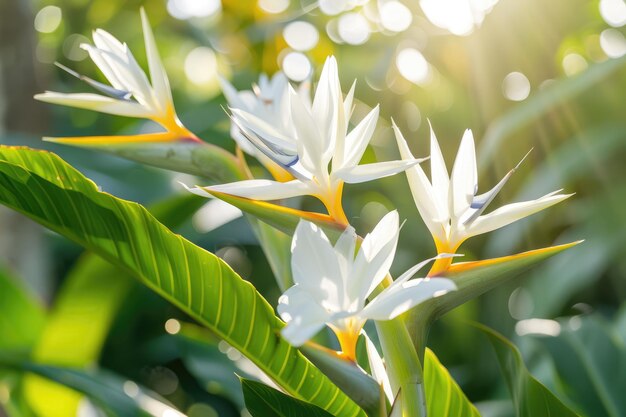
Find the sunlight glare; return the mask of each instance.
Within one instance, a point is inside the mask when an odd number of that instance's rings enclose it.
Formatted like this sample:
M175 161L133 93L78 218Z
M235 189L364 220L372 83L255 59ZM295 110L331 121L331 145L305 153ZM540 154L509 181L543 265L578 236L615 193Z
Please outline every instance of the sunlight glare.
M439 27L447 30L456 35L461 36L469 35L473 31L475 26L479 26L487 15L499 0L420 0L420 5L424 13L430 22Z
M602 49L608 57L613 58L618 58L626 54L626 39L622 33L614 29L605 29L600 35L600 44Z
M599 7L600 13L603 18L608 25L615 27L620 27L626 25L626 3L624 3L624 0L600 0Z
M368 21L363 15L353 12L343 14L339 19L338 24L338 32L341 38L347 43L353 45L360 45L366 42L370 36L370 27Z
M525 75L520 72L511 72L504 78L502 86L504 96L508 99L514 101L522 101L526 99L530 93L531 89L530 83L528 79Z
M418 85L426 84L431 78L431 73L429 64L423 55L417 50L413 48L405 48L399 52L396 58L396 65L401 75L408 80Z
M308 78L312 70L311 64L308 58L303 54L299 52L289 52L284 58L282 62L282 68L286 76L290 79L297 82L303 81Z
M55 31L60 25L62 18L62 12L60 8L56 6L45 6L39 11L35 17L34 22L34 27L38 32L43 33L51 33Z
M399 1L394 0L383 3L380 9L380 17L383 27L388 30L395 32L402 32L409 28L412 22L413 17L410 9Z
M284 12L289 6L289 0L259 0L258 3L259 7L268 13L277 14Z
M288 24L283 31L283 36L288 45L292 48L299 51L307 51L316 46L319 40L319 34L316 28L310 23L302 21L296 21Z

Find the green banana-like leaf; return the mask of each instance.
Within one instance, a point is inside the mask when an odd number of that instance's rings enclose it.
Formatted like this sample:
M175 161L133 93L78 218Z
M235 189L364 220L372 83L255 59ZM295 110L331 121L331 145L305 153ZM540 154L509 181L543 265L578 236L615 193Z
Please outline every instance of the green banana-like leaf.
M32 359L42 364L71 367L78 369L92 365L96 362L112 321L121 303L125 301L125 296L133 283L128 276L95 255L88 254L82 258L69 274L50 314L44 330L33 350ZM38 375L27 375L23 381L23 392L31 407L42 417L62 417L76 415L82 396L77 392Z
M67 276L47 320L45 327L32 353L32 359L41 364L73 367L78 369L87 367L96 363L113 319L133 284L130 276L118 267L91 253L86 253L77 262ZM73 390L37 375L29 375L24 378L22 389L27 400L40 417L64 417L76 414L82 395ZM152 206L150 210L158 219L170 227L174 227L180 224L205 203L203 198L190 194L184 194L165 199Z
M298 351L281 338L280 333L283 324L275 315L272 308L253 286L239 277L229 266L217 257L170 231L138 204L122 200L98 191L97 186L53 154L24 148L0 147L0 203L23 213L49 228L81 244L140 279L140 281L202 323L249 358L289 394L322 407L338 416L351 416L364 415L363 411Z
M555 395L531 375L525 365L521 354L515 346L502 335L487 327L476 323L475 326L487 336L496 353L503 375L511 394L516 412L517 417L557 416L562 417L574 417L579 416L561 402Z
M430 349L426 349L424 363L424 379L427 402L427 408L429 415L436 416L459 417L480 417L478 411L465 395L446 369L439 361L435 354Z
M328 412L319 407L294 398L284 394L277 390L261 383L243 378L241 382L247 409L253 417L333 417Z
M45 323L45 312L42 305L24 288L12 277L2 269L0 269L0 351L7 351L20 352L28 354L38 337Z
M566 320L561 323L561 331L559 336L538 338L547 348L550 353L560 380L560 384L572 403L580 407L583 414L590 417L599 416L620 417L626 415L626 397L623 392L626 385L626 348L604 320L596 316L578 317L580 321L573 329Z
M0 355L0 369L7 368L23 372L29 372L77 391L87 396L110 417L160 417L164 416L185 417L179 411L164 402L155 394L144 389L133 382L107 371L83 371L70 368L45 365L22 361L9 357ZM56 407L54 403L47 403L48 407Z

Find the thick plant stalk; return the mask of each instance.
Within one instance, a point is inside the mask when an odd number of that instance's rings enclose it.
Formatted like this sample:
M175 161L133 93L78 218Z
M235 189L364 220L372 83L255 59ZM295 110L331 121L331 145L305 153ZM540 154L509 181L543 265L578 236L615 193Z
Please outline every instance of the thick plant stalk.
M398 317L392 320L376 322L376 328L379 336L388 374L394 395L401 393L402 417L427 417L422 361L412 342L411 337L402 317ZM372 295L376 295L386 287L390 285L392 280L389 274Z

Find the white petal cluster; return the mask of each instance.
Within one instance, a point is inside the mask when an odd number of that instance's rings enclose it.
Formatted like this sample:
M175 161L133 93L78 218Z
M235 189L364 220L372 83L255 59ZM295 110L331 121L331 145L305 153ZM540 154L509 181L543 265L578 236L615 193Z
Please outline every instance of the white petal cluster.
M355 256L357 237L353 228L348 227L333 246L323 231L312 223L300 221L294 236L292 246L292 268L295 285L286 291L279 299L278 312L287 323L282 332L283 336L295 346L302 345L326 325L332 328L340 340L356 340L366 320L390 320L426 300L443 294L456 288L451 280L440 278L423 278L410 280L430 259L409 269L367 304L367 299L388 273L395 254L399 232L399 223L397 211L392 211L381 220L372 232L365 237Z
M81 47L86 50L93 61L99 68L111 85L106 85L61 66L73 75L84 81L103 94L85 93L67 93L49 92L36 95L35 98L42 101L97 111L117 115L151 119L169 129L180 125L175 113L168 79L157 50L153 34L143 8L141 14L145 45L151 80L141 68L126 44L121 42L103 29L96 29L93 34L94 45L82 44Z
M238 102L240 107L231 107L233 123L239 128L240 134L261 153L290 173L296 179L288 182L260 180L245 181L209 187L206 189L254 199L267 200L305 195L317 196L331 211L339 202L344 182L351 183L364 182L398 173L420 162L416 160L392 161L363 165L359 163L374 132L379 112L377 106L348 133L348 127L352 109L354 85L344 100L339 80L336 60L330 56L325 63L312 103L306 94L298 93L280 76L269 85L270 97L280 108L282 114L278 115L274 106L269 117L263 112L251 111L250 108L259 109L258 94L256 103L249 99L247 103L226 86L227 96L231 102ZM280 86L287 84L287 94L280 94ZM195 189L200 194L210 196L201 189Z
M225 78L220 78L220 84L224 95L228 102L230 109L235 113L241 111L248 113L265 122L287 137L292 137L295 133L293 121L290 117L289 91L290 85L285 75L281 72L277 72L271 79L265 73L260 76L258 83L253 85L251 90L245 90L237 91ZM292 177L249 140L242 132L241 123L234 118L231 126L231 135L242 150L258 159L279 180L283 178L292 179ZM309 97L309 83L302 82L297 92L306 101Z
M555 191L534 200L505 205L487 214L482 214L489 204L503 187L519 165L510 171L495 187L483 194L478 196L477 169L474 140L471 130L465 130L450 177L449 175L438 142L431 127L430 149L431 179L429 180L420 165L413 167L406 171L411 191L418 210L435 241L439 253L448 252L453 254L467 238L492 231L549 207L567 198L572 195L557 194L562 190ZM395 134L402 157L409 160L413 158L406 141L398 128L394 125Z

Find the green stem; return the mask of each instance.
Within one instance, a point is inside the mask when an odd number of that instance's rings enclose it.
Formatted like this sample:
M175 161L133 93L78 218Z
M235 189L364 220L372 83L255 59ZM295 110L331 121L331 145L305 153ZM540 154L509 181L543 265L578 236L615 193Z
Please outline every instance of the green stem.
M399 317L392 320L375 322L386 364L388 376L394 393L401 392L402 417L427 417L426 398L424 388L423 370L420 358L412 342L410 335L403 319ZM372 296L376 295L392 282L389 276L374 292Z

